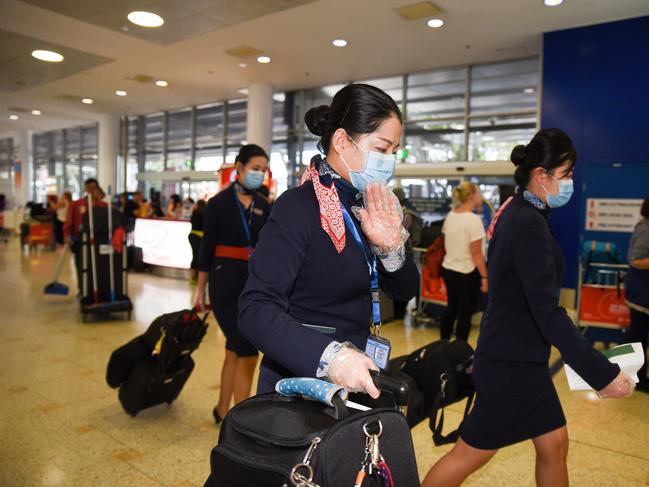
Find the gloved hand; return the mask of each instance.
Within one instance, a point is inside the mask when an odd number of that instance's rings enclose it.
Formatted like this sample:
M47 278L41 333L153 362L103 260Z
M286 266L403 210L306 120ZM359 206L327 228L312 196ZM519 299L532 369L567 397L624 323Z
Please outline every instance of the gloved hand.
M353 208L354 212L360 220L362 229L369 242L373 246L376 253L380 255L387 255L399 249L408 238L409 234L402 224L403 214L398 200L394 194L390 191L385 183L372 182L365 187L364 196L365 208Z
M600 398L621 398L629 396L634 392L636 386L634 382L626 373L621 371L614 380L603 389L597 392Z
M345 342L332 359L328 369L327 376L330 382L344 387L350 392L365 392L375 399L379 397L380 392L374 384L369 372L371 370L379 370L372 359L359 350L351 342Z

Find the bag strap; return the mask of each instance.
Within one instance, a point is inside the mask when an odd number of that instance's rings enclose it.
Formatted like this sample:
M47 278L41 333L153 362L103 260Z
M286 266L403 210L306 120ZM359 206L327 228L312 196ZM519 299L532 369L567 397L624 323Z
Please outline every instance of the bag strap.
M462 423L468 415L471 409L476 392L472 390L467 397L467 401L464 412L462 421L456 429L445 435L443 433L445 414L446 385L448 381L447 373L442 373L440 377L441 383L440 391L434 401L431 411L429 423L429 427L433 433L433 440L435 445L439 446L456 442L459 436ZM437 411L441 408L441 412L438 419Z

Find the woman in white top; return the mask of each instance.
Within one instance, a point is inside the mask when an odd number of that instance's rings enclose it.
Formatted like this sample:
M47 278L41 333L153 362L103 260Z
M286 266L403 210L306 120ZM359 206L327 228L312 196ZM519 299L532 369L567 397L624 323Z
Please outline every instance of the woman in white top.
M456 337L467 342L470 330L471 318L477 308L480 291L487 293L487 273L483 251L485 232L481 218L472 211L482 211L482 198L478 187L470 182L463 182L453 190L452 197L454 208L447 216L442 229L446 254L442 264L442 274L447 290L448 302L445 314L441 322L441 339L451 339L454 324L457 318Z

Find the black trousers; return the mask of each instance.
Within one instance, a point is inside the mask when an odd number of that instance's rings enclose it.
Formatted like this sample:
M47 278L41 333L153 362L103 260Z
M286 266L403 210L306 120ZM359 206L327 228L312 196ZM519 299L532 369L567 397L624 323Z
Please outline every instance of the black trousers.
M645 351L647 350L649 342L649 314L630 308L631 320L628 332L628 342L641 342ZM645 363L639 371L638 376L641 382L645 384L649 384L649 380L647 377L647 364L645 359Z
M480 293L480 275L477 269L468 274L457 272L442 267L442 274L447 290L448 302L445 313L441 321L441 339L450 339L453 332L455 322L457 319L457 327L455 332L456 338L467 342L471 325L471 317L477 310Z

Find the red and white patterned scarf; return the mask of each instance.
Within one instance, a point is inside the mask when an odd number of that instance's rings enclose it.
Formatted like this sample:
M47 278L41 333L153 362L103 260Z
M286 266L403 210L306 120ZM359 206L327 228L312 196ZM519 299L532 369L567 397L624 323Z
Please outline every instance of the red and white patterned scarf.
M340 253L344 250L346 242L345 229L345 224L341 209L341 205L338 193L336 189L333 180L330 187L325 186L320 180L319 174L316 164L312 163L303 175L300 184L309 180L312 182L319 206L320 213L321 227L329 236L337 252Z
M499 209L495 215L487 231L487 239L488 241L492 239L495 228L498 221L500 217L503 212L513 199L514 198L510 196L505 202Z

